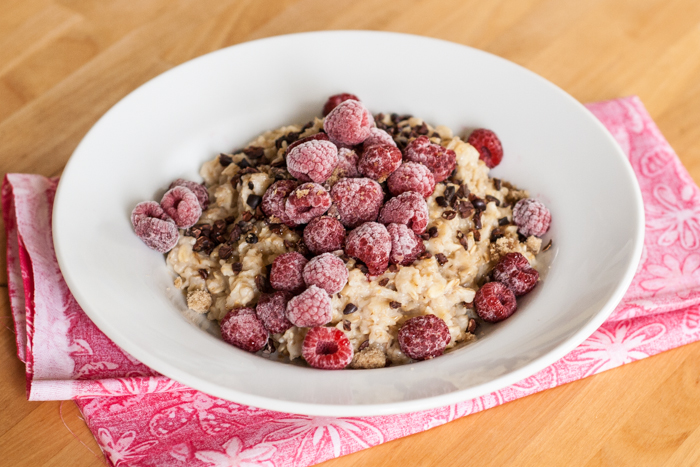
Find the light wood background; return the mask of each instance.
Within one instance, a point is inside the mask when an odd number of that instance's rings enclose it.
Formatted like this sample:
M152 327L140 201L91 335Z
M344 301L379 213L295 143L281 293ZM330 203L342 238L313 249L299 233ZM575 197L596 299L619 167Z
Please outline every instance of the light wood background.
M477 47L514 61L551 80L583 103L638 94L696 182L700 182L700 2L696 0L517 0L513 1L449 0L433 1L221 0L0 0L0 171L58 175L81 138L103 113L133 89L169 68L207 52L249 40L278 34L325 29L375 29L426 35ZM465 418L428 431L325 463L328 467L380 465L503 466L700 466L700 342ZM26 402L23 366L16 357L6 292L0 293L1 324L0 335L0 464L16 466L103 466L102 455L72 402ZM6 288L4 271L0 283Z

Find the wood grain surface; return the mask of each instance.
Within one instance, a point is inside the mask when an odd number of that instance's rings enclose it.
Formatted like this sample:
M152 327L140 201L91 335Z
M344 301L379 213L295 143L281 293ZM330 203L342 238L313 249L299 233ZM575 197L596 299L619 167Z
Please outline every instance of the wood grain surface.
M696 0L525 0L503 1L448 0L434 1L384 0L368 1L268 0L0 0L0 171L59 175L79 140L105 111L140 84L176 65L210 51L257 38L295 32L328 29L366 29L404 32L440 38L476 47L514 61L547 78L583 102L638 94L696 182L700 182L700 3ZM502 466L700 466L700 342L460 419L444 426L324 463L327 467L381 465ZM6 291L0 294L1 323L0 338L0 464L11 466L104 466L104 459L73 402L26 402L23 366L16 357ZM6 290L4 254L0 284Z

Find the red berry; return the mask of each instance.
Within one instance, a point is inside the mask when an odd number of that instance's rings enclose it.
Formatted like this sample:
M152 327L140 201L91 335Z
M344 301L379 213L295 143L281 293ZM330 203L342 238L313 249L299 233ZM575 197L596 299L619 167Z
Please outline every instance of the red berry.
M387 226L387 230L391 238L391 251L389 259L390 263L407 266L413 263L425 250L425 246L421 238L418 236L404 224L391 223Z
M451 336L448 327L443 320L433 314L429 314L412 318L406 321L398 332L398 339L399 345L403 353L415 360L425 360L434 358L443 354L444 350L451 340Z
M363 175L379 182L383 182L401 165L402 155L401 151L395 146L383 144L374 144L365 149L360 157L358 164L358 171Z
M271 294L261 294L256 309L256 314L263 324L266 329L271 333L283 333L293 326L285 316L286 308L288 301L292 296L291 292L279 291Z
M178 227L175 223L165 212L158 203L151 201L147 201L138 204L131 213L131 221L136 234L148 247L161 253L165 253L174 248L178 241L179 237Z
M503 157L503 151L501 142L493 131L486 129L475 129L470 135L467 142L476 148L480 155L480 159L490 168L493 168L500 164Z
M395 196L408 191L413 191L419 193L426 199L433 194L435 186L435 180L433 175L425 165L413 162L405 162L388 178L387 183L390 193Z
M309 365L315 368L332 370L345 368L353 359L353 348L349 340L345 334L337 328L329 327L314 327L308 331L305 337L302 348L302 355Z
M338 163L335 170L339 178L353 178L360 177L360 174L357 168L359 156L354 150L346 148L340 148L338 152Z
M516 299L513 291L500 282L490 282L483 285L477 292L474 301L477 313L484 321L491 322L499 322L509 317L516 311L517 307Z
M243 350L254 353L262 349L266 345L269 335L262 322L257 317L253 308L246 307L231 310L221 321L221 332L223 340Z
M299 327L312 327L325 325L331 321L332 315L331 299L326 291L319 287L312 285L303 292L290 300L287 305L286 315L290 322Z
M209 197L207 189L203 185L190 181L182 179L177 179L170 184L169 190L177 186L181 186L190 189L196 196L201 206L202 210L206 210L209 204Z
M323 108L323 117L327 116L330 112L342 102L349 100L354 100L359 101L358 97L352 94L346 93L343 93L330 96Z
M438 144L431 143L427 136L420 136L408 144L405 150L405 159L409 161L421 163L430 169L434 176L435 182L441 182L448 178L456 166L456 155L454 151L446 148Z
M308 261L301 253L295 252L288 252L279 256L273 261L269 278L271 286L276 290L287 291L297 293L304 289L306 285L303 279L303 269Z
M513 221L518 227L518 231L525 236L535 236L539 237L545 234L549 229L551 221L551 214L544 204L537 200L532 198L526 198L517 202L513 209Z
M298 140L293 142L288 146L286 150L286 155L295 147L299 145L307 142L316 140L323 141L329 141L328 135L323 132L320 132L315 134Z
M169 221L174 223L170 217L165 212L160 205L160 204L154 201L144 201L135 206L131 214L131 224L135 227L144 219L153 218L165 221Z
M291 192L286 201L285 206L285 212L291 222L297 225L307 223L312 219L325 213L331 205L331 198L329 194L321 185L314 183L304 183Z
M406 225L419 235L423 233L426 229L429 217L427 204L423 197L418 193L409 191L401 194L389 200L381 210L378 221L383 224L398 223Z
M349 228L354 228L365 222L371 221L375 221L383 203L384 195L381 187L376 181L366 178L346 178L338 181L331 189L331 196L343 225Z
M326 216L322 216L311 220L305 228L303 234L304 242L311 252L316 255L342 249L346 235L345 229L338 219Z
M525 295L535 287L539 278L539 274L535 269L531 267L527 259L520 253L515 252L506 254L495 267L493 275L495 280L502 283L511 289L514 293L516 297Z
M396 147L396 144L394 140L391 135L384 130L374 127L370 129L369 135L363 143L363 148L366 149L371 146L376 144L380 144L389 145Z
M308 286L314 285L323 289L329 294L333 294L341 291L348 281L348 272L344 262L339 258L331 253L325 253L311 259L304 268L303 273L304 280Z
M324 129L332 141L345 145L352 146L362 143L369 136L370 130L374 123L372 116L362 103L356 100L346 100L337 105L326 117L324 121Z
M366 222L349 233L346 240L346 247L345 251L348 255L358 259L366 265L371 275L380 275L385 271L388 265L391 248L391 238L386 228L381 224L374 222Z
M317 140L312 140L296 146L288 152L287 159L287 168L290 174L301 181L312 181L318 183L323 183L332 173L338 162L338 150L336 146L329 141Z
M275 217L285 224L290 226L294 224L290 218L286 215L285 207L286 199L289 195L299 184L293 180L279 180L271 185L264 194L262 199L261 208L266 215Z
M188 228L197 223L202 213L202 208L196 195L190 189L180 186L176 186L168 191L164 194L160 204L164 211L172 218L179 228Z

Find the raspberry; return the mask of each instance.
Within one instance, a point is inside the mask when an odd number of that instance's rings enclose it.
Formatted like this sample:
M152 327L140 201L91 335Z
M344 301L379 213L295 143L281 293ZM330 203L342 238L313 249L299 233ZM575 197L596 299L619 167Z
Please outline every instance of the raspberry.
M286 155L295 147L299 145L307 142L316 140L325 141L329 141L328 135L322 132L320 132L315 134L298 140L293 142L288 146L286 150Z
M338 181L331 189L331 197L337 209L341 221L343 225L349 228L354 228L365 222L371 221L375 221L383 203L384 195L381 187L376 181L366 178L346 178Z
M513 222L518 226L518 230L522 235L529 236L535 236L539 237L545 234L549 229L551 221L551 214L544 204L537 200L532 198L526 198L517 202L513 209Z
M326 216L322 216L311 220L305 228L303 234L304 243L314 255L334 251L342 249L346 235L345 229L337 219Z
M370 129L369 135L363 143L363 148L366 149L371 146L376 144L380 144L389 145L396 147L397 146L394 140L391 135L384 130L374 127Z
M331 198L328 192L322 186L315 183L304 183L291 192L285 203L285 212L291 222L297 225L307 223L312 219L325 213L331 205Z
M340 148L338 152L338 163L335 170L339 178L355 178L360 176L357 167L359 156L354 150L346 148Z
M338 149L331 141L315 140L306 142L294 147L287 155L287 168L290 174L301 181L313 181L317 183L323 183L332 173L338 162Z
M366 222L349 233L346 240L346 247L345 251L348 255L358 259L366 265L371 275L378 275L383 273L388 266L390 252L392 244L390 236L386 228L381 224L374 222Z
M311 259L304 268L303 273L304 280L308 286L314 285L323 289L329 294L333 294L341 291L346 284L348 279L348 272L344 262L339 258L331 253L325 253Z
M480 155L480 159L490 168L493 168L500 164L503 157L503 149L500 141L493 131L486 129L475 129L470 135L467 142L476 148Z
M176 186L168 191L164 194L160 204L163 210L172 218L179 228L188 228L197 223L202 213L202 208L196 195L190 189L180 186Z
M332 370L345 368L352 360L354 355L353 348L349 340L345 334L337 328L329 327L314 327L308 331L305 337L302 348L302 355L309 365L315 368Z
M221 332L223 340L243 350L254 353L260 350L266 345L269 335L263 324L257 317L253 308L246 307L231 310L221 321Z
M419 235L425 231L428 221L428 210L427 203L421 195L415 192L409 191L401 194L389 200L382 209L379 215L379 221L383 224L398 223L406 225Z
M271 294L261 294L256 309L256 314L263 324L266 329L271 333L283 333L293 326L286 317L285 312L288 301L292 296L291 292L279 291Z
M175 223L165 212L158 203L152 201L148 201L137 204L131 214L131 222L137 235L148 247L161 253L165 253L172 249L177 244L179 237L178 229Z
M408 144L405 150L405 159L409 161L421 163L430 169L434 176L435 182L441 182L448 178L456 166L456 155L454 151L446 148L438 144L431 143L427 136L420 136Z
M395 146L379 144L374 144L365 149L360 157L357 168L360 173L379 182L383 182L401 165L402 155L401 151Z
M273 261L269 277L271 286L276 290L287 291L297 293L304 289L305 284L302 273L304 267L308 261L301 253L295 252L289 252L279 256Z
M525 295L535 287L539 278L539 274L535 269L531 267L527 259L520 253L515 252L506 254L495 267L493 275L495 280L502 283L511 289L517 297Z
M346 93L341 93L329 97L323 108L323 117L327 116L330 112L342 102L349 100L354 100L359 101L360 99L356 96L352 94Z
M433 194L435 186L435 180L433 175L427 167L422 164L413 162L405 162L388 178L387 183L389 191L395 196L408 191L413 191L419 193L426 199Z
M194 193L198 200L202 210L206 210L209 204L209 197L207 189L203 185L190 181L182 179L177 179L170 184L169 190L177 186L181 186L190 189Z
M303 292L290 300L287 305L286 315L290 322L299 327L312 327L325 325L331 321L332 317L331 299L326 291L319 287L312 285Z
M427 360L442 355L444 350L451 339L449 329L443 320L433 314L429 314L412 318L406 321L398 332L398 342L403 353L415 360Z
M298 182L291 180L279 180L271 185L266 191L263 196L261 207L264 213L269 216L274 216L287 225L294 225L294 224L285 212L285 207L286 199L291 192L298 186Z
M362 103L356 100L346 100L337 105L326 117L324 121L324 129L332 141L349 146L353 146L361 143L370 135L370 129L374 123L372 116Z
M474 301L477 313L484 321L491 322L499 322L509 317L516 311L517 307L516 299L513 291L500 282L490 282L483 285L477 292Z
M425 250L425 246L422 240L411 230L404 224L391 223L387 226L387 230L391 238L391 251L389 259L390 263L407 266L413 263Z

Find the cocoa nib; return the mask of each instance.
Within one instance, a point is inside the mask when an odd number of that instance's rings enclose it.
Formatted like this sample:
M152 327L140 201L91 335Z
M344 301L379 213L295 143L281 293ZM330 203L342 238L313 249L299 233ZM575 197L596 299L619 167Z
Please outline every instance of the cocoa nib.
M231 157L229 155L221 153L219 156L219 162L221 166L226 167L232 163L233 161Z
M396 309L401 308L402 304L400 302L396 301L390 301L389 305L392 309Z
M218 253L220 258L225 260L226 259L230 258L232 255L232 248L228 245L222 245L219 249Z
M357 311L357 306L352 303L348 303L344 308L343 310L343 314L346 315L351 314Z
M441 253L437 253L435 256L436 259L440 265L440 266L444 266L448 261L447 257L443 254Z

